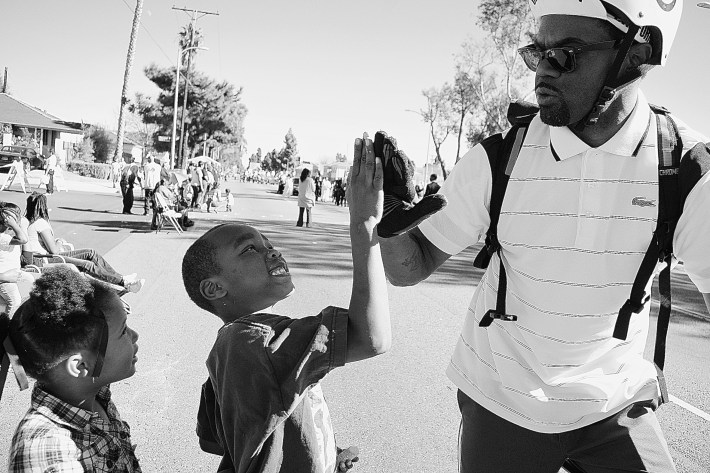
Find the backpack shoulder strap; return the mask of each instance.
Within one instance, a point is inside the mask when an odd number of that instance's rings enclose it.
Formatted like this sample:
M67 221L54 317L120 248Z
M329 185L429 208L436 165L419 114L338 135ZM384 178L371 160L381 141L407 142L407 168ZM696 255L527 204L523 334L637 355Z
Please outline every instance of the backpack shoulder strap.
M654 362L657 368L662 403L668 401L668 394L663 372L665 360L666 339L670 318L672 301L670 268L673 257L673 236L686 199L693 187L710 168L710 149L703 143L699 143L684 156L682 154L683 144L677 125L667 110L661 107L651 106L656 118L657 132L659 200L657 225L651 242L635 278L629 298L619 312L614 331L614 338L625 339L627 335L631 314L640 312L651 296L644 293L645 286L651 277L658 262L666 264L659 275L659 293L661 301L659 309L654 355Z
M497 240L497 227L504 198L510 176L514 167L528 129L528 125L514 125L508 132L504 139L500 133L488 138L481 143L487 154L491 168L492 178L492 186L489 212L491 221L486 236L486 242L483 249L479 253L474 262L474 266L481 269L486 269L492 256L500 247Z
M534 105L518 102L509 105L508 119L513 125L504 138L499 134L493 135L481 143L487 153L492 174L492 186L489 210L490 218L490 224L486 234L485 244L474 261L474 266L481 269L487 268L494 253L500 254L501 247L497 236L497 227L503 202L509 179L522 147L529 125L537 113L537 109ZM482 328L490 325L494 319L509 321L516 321L518 316L507 314L505 308L507 288L507 278L502 259L500 259L499 275L496 308L488 310L479 323Z
M654 113L657 131L658 171L659 198L657 224L651 241L640 266L634 281L629 298L621 308L615 326L613 336L618 339L625 340L627 336L631 315L642 311L645 304L651 296L645 293L645 288L648 281L652 276L658 262L670 262L672 255L672 238L674 228L681 211L680 202L679 179L679 173L682 150L682 145L677 127L666 110L656 107L651 107Z

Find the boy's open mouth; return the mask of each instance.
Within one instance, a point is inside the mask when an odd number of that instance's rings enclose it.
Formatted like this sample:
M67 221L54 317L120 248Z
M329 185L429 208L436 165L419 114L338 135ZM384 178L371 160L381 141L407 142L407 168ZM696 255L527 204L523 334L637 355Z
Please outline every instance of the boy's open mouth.
M289 274L289 272L285 262L282 262L277 265L269 270L269 274L273 276L278 276L285 275Z

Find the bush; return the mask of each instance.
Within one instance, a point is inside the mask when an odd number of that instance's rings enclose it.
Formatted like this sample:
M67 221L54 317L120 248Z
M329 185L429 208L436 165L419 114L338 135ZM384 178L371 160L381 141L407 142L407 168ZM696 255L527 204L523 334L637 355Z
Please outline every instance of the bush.
M111 165L104 163L94 163L79 161L72 161L68 166L68 170L69 170L80 175L100 179L106 179L110 176L111 170Z

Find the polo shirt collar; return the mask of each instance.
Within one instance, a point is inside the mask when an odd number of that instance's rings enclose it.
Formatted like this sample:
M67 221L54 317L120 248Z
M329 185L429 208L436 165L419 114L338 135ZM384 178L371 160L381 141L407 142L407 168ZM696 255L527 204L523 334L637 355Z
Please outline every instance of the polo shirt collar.
M629 118L618 132L606 142L597 148L606 153L621 156L631 157L635 155L646 136L650 125L651 111L644 94L639 90L636 104ZM556 157L562 160L572 157L587 151L591 147L578 138L569 128L565 127L550 127L550 143Z

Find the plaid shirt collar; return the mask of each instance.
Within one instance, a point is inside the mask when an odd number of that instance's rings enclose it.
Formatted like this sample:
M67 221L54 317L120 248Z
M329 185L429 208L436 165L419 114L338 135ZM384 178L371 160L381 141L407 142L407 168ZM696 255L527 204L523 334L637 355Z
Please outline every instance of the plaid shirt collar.
M82 430L88 427L93 420L103 421L98 413L85 410L67 403L43 390L38 382L33 389L31 403L32 408L57 424L75 428ZM112 422L116 419L116 410L114 405L110 402L111 398L111 393L108 386L104 386L98 392L96 398L104 409Z

